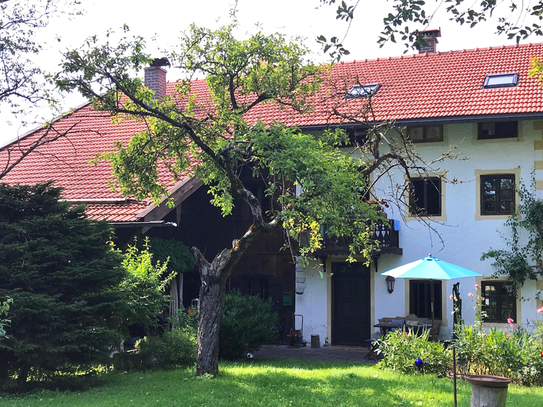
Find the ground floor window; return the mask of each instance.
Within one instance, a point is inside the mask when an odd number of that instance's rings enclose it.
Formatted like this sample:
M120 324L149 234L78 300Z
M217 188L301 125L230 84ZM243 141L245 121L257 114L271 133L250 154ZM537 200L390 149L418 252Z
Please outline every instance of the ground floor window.
M431 311L431 291L433 288L434 294L434 319L442 319L442 286L441 281L427 280L410 280L409 288L410 290L409 298L410 304L410 308L409 312L421 318L432 318Z
M485 322L492 322L505 323L510 318L517 322L516 313L516 297L512 285L507 282L501 281L489 281L487 282L482 282L481 288L484 300L483 303L483 311L486 313Z

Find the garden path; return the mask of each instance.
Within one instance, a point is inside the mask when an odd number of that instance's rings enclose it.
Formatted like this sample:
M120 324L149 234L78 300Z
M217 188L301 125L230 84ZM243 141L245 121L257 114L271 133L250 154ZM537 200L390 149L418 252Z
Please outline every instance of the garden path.
M286 345L265 345L258 351L254 352L254 360L261 360L289 359L296 360L311 360L339 362L366 363L375 363L375 360L364 359L368 353L367 347L351 346L328 346L317 348L311 348L309 344L305 347L290 347Z

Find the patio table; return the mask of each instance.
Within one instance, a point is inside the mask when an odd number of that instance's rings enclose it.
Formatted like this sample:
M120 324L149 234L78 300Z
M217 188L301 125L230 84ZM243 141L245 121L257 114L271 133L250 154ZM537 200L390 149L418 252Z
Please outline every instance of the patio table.
M403 329L405 325L406 324L386 323L378 323L373 326L379 328L380 328L381 335L384 336L389 332L392 330L399 329Z
M416 335L421 334L425 330L431 329L431 323L422 324L416 325L401 324L387 323L379 323L374 325L374 327L380 328L381 336L385 336L389 331L397 329L402 329L402 331L412 330Z

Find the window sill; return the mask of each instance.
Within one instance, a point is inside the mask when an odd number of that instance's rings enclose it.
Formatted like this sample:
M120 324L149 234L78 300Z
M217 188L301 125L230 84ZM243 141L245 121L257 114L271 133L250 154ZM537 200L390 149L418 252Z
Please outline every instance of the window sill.
M406 223L415 221L426 220L436 222L446 222L447 218L446 214L437 216L436 215L416 216L411 215L406 213L404 217L404 220Z

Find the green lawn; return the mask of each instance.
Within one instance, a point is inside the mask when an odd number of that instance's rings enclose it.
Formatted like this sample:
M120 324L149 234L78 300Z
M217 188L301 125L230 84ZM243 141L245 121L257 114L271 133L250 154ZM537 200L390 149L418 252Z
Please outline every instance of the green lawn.
M425 406L432 407L453 405L453 381L445 378L439 379L433 376L409 376L381 370L373 365L355 365L344 363L301 361L274 361L268 362L227 363L221 364L221 375L217 378L196 378L192 369L135 373L112 373L103 375L103 386L84 392L63 393L42 391L26 396L0 395L0 406L32 407L37 406L73 407L148 406L172 407L219 406L231 407L248 406L252 407L299 406L330 406L334 407L347 406L367 407L380 406ZM508 406L540 406L543 399L543 388L525 388L517 386L509 386ZM458 389L458 406L468 406L472 387L460 379Z

